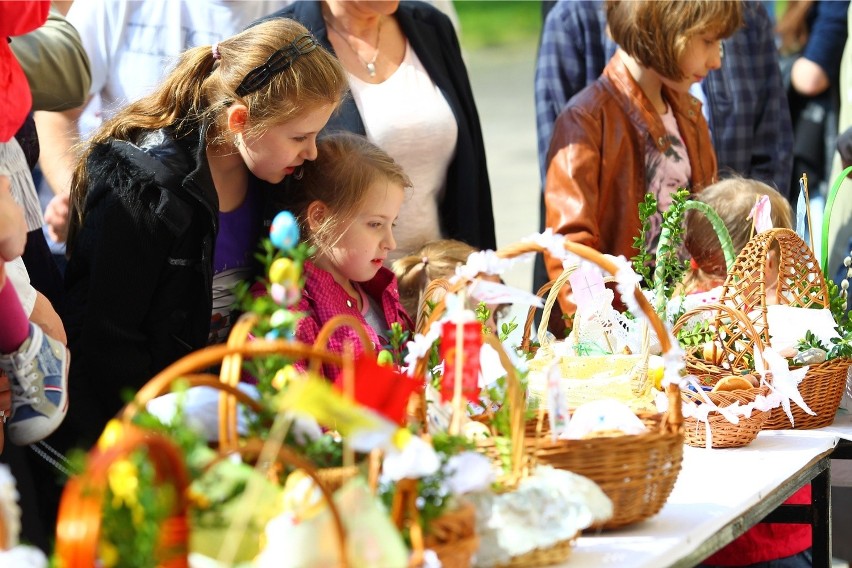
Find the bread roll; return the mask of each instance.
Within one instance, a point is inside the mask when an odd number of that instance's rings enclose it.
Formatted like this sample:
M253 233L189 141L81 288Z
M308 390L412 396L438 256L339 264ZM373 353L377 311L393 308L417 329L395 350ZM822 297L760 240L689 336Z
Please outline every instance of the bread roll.
M730 375L719 380L710 392L725 391L745 390L753 388L752 382L740 376Z

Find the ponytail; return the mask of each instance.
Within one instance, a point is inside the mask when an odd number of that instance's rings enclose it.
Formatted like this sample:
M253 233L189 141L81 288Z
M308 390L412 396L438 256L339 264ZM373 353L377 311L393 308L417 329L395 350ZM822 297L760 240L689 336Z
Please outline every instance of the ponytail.
M263 87L242 96L236 95L237 88L251 72L266 63L270 56L308 32L300 23L284 18L273 18L216 44L191 48L184 52L171 72L151 94L127 105L103 124L86 145L79 159L72 178L68 245L70 254L76 234L84 216L83 206L89 185L87 163L93 147L110 139L135 141L141 133L172 127L175 136L182 137L198 131L202 124L209 124L206 144L224 143L227 130L226 108L236 102L246 106L251 130L260 131L273 125L286 123L301 114L326 105L337 108L348 89L348 78L338 60L325 49L318 47L295 60L290 67L274 76Z

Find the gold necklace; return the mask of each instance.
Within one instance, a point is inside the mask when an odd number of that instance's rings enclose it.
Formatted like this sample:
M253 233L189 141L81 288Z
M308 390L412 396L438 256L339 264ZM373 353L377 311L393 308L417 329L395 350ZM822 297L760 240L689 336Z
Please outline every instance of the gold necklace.
M374 55L369 62L364 60L346 36L337 29L332 23L330 17L325 19L329 28L337 34L347 45L366 69L370 77L373 78L376 76L376 72L375 63L379 54L379 46L383 17L380 16L377 31Z

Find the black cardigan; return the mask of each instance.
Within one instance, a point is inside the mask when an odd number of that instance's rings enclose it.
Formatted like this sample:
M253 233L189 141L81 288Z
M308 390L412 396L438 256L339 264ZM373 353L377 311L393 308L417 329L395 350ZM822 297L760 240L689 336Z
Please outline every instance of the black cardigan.
M421 2L402 1L395 15L400 27L429 75L445 97L456 118L458 129L456 152L447 172L446 189L438 207L442 232L446 237L460 240L480 249L495 249L496 244L491 195L481 128L469 80L456 34L448 17L431 5ZM326 49L333 53L319 1L303 0L294 3L266 18L285 17L293 19L304 25ZM349 95L324 129L325 133L343 130L365 135L365 128L353 98Z

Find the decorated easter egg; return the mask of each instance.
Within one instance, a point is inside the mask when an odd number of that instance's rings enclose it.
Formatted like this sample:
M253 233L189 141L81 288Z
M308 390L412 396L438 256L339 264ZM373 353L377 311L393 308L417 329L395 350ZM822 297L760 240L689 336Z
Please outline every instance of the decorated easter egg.
M278 258L270 264L269 273L269 278L272 283L283 284L294 283L298 281L300 276L300 272L298 264L289 258Z
M287 295L287 289L282 285L277 283L273 283L270 288L270 294L273 299L277 304L282 305L285 303Z
M297 222L293 215L287 211L280 211L274 218L270 230L270 239L273 245L282 250L287 250L293 247L298 243L299 237L299 231Z
M380 365L389 366L393 366L394 361L393 360L393 355L390 351L386 350L381 350L378 354L377 359L377 363Z

